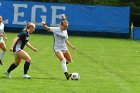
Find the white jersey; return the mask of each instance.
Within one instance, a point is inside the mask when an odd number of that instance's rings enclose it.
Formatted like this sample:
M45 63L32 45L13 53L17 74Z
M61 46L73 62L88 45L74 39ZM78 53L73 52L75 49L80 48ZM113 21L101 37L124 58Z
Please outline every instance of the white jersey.
M4 30L4 24L2 22L0 25L0 34L3 34ZM4 42L2 37L0 35L0 43Z
M55 52L59 50L69 50L67 48L66 41L68 37L67 30L62 31L60 28L61 27L50 27L50 31L53 32L54 36L54 50Z
M4 24L2 22L0 25L0 34L2 34L4 30Z

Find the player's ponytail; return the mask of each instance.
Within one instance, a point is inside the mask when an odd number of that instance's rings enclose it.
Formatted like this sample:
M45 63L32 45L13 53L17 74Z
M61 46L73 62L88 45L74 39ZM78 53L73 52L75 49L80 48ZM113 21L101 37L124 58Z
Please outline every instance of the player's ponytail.
M67 16L66 18L65 14L60 15L62 16L62 18L60 24L63 25L65 20L66 22L67 20Z

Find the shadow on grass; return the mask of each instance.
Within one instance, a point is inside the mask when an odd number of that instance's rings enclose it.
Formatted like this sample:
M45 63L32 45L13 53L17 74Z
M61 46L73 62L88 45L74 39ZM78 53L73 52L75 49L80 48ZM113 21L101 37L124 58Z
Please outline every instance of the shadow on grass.
M61 79L57 77L48 77L44 78L40 77L33 77L32 79L36 80L43 79L47 80L60 81L64 81L64 79Z
M32 77L32 78L26 80L48 80L63 81L67 81L68 80L58 78L56 77ZM25 79L21 77L16 77L8 78L5 76L1 76L0 79L6 79L19 80L25 80L27 79Z

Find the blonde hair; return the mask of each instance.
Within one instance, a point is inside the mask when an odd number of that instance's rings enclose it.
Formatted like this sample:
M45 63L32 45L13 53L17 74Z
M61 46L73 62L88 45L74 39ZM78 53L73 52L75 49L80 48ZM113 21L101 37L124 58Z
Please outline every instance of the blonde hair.
M35 24L33 23L28 22L25 27L24 30L26 30L30 28L31 27L35 28Z

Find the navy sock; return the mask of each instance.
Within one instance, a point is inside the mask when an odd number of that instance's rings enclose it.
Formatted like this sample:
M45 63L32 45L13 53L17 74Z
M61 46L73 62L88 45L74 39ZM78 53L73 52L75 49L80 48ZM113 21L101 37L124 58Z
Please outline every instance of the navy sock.
M30 66L30 62L25 62L24 67L24 74L27 74L28 71Z
M11 64L7 71L9 73L17 67L14 63L12 64Z

